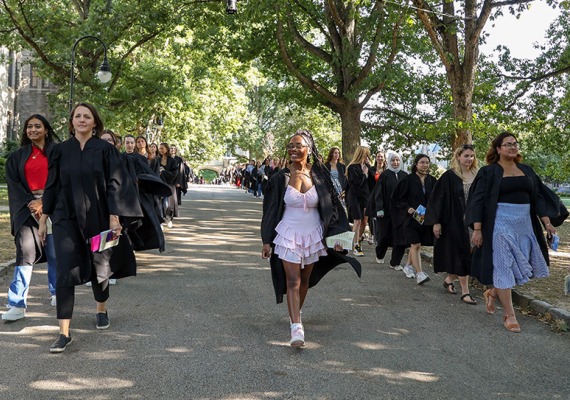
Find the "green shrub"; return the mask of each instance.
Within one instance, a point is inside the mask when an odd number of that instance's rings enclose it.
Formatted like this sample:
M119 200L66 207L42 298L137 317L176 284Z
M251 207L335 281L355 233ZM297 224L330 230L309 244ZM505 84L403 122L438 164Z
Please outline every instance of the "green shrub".
M0 183L5 183L6 181L6 172L5 170L6 158L2 157L0 157Z

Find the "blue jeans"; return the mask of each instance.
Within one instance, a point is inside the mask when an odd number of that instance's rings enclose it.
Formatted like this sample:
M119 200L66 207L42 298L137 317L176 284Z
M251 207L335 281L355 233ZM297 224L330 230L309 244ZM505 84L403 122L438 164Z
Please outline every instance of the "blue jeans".
M27 265L23 266L15 266L14 271L14 276L8 291L8 307L27 308L27 297L33 269L33 265ZM47 235L46 244L44 248L47 260L48 280L48 288L51 295L55 295L56 273L56 264L53 234Z

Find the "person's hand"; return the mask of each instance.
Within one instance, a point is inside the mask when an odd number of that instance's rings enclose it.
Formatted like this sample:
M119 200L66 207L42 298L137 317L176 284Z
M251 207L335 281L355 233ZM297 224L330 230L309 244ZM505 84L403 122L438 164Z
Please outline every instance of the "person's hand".
M478 247L478 248L482 246L483 240L482 233L480 229L475 229L472 236L471 242L474 246Z
M442 230L441 229L441 224L437 223L439 224L434 224L433 229L434 236L438 239L440 238Z
M550 223L548 224L547 224L545 228L546 228L547 234L551 236L552 235L556 234L556 229Z
M109 229L114 231L114 235L113 237L114 239L120 236L121 235L122 227L119 220L119 217L115 215L110 215L109 225Z
M266 259L270 257L271 255L271 248L270 244L264 244L262 250L262 258Z
M360 165L362 166L362 170L365 175L369 174L368 173L369 168L368 168L367 164L363 163L365 164Z
M338 241L335 243L334 250L338 252L343 252L344 250L344 249L341 244L340 241Z
M31 213L36 214L37 218L41 217L43 205L43 203L41 199L36 199L34 200L33 200L28 203L28 207Z
M413 208L411 207L407 210L408 214L412 215L410 214L414 214L415 211L417 211Z
M38 235L42 245L46 245L45 244L47 237L47 219L46 217L42 217L39 221Z

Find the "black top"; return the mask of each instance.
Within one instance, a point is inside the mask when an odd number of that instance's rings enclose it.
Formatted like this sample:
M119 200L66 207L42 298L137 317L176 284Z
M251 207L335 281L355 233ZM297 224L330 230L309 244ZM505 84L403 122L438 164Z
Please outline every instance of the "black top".
M524 204L529 204L531 200L530 197L532 189L531 181L525 176L518 176L514 177L503 177L500 185L498 202L501 203Z

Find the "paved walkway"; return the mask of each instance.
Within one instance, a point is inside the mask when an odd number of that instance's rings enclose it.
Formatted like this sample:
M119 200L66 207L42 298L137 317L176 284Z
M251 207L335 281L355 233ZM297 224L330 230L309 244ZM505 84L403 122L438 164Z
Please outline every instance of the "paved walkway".
M568 398L570 390L567 367L570 356L569 334L553 333L548 326L534 319L519 315L523 333L509 333L502 327L501 310L494 316L486 314L478 292L479 306L462 305L458 295L445 294L438 275L422 288L386 266L374 263L371 247L363 259L363 275L360 280L347 266L335 269L310 291L303 316L308 343L305 349L297 352L288 346L288 318L285 304L275 305L267 260L261 260L259 230L261 202L236 189L226 187L192 186L173 228L167 232L168 250L164 253L139 253L139 275L113 285L109 307L111 329L98 332L94 326L94 301L88 287L77 289L76 309L72 325L73 342L63 354L52 355L47 351L57 332L54 308L49 306L45 268L39 267L34 276L27 319L11 323L0 323L0 399L200 399L475 399L490 398L513 399L539 399ZM0 282L0 302L6 302L7 278Z

